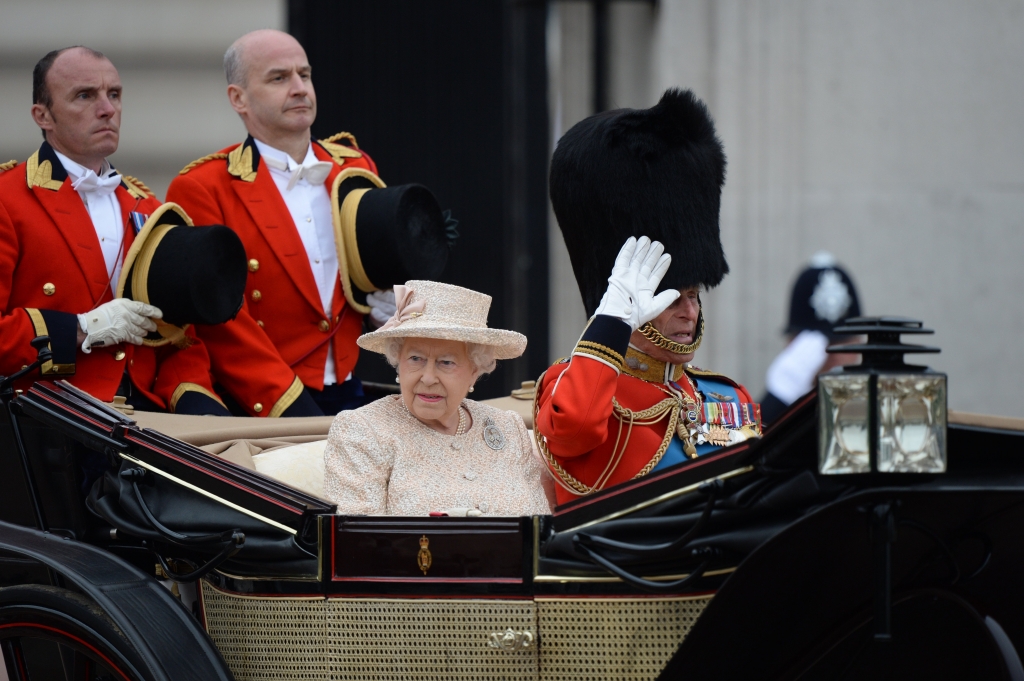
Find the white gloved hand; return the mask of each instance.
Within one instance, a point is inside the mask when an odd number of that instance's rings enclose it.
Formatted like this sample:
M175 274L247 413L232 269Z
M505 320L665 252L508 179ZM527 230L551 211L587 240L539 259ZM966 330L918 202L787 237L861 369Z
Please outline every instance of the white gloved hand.
M367 296L367 305L371 308L370 317L373 324L377 327L379 327L386 323L397 311L395 295L392 289L371 292Z
M146 334L157 329L154 319L162 318L161 310L153 306L123 298L119 298L103 304L91 311L78 317L81 328L86 334L86 338L82 344L82 350L87 353L91 353L91 347L109 346L125 342L140 346Z
M767 390L788 406L814 388L816 378L827 359L828 338L820 331L807 330L800 332L784 350L773 360L767 372L766 381Z
M483 515L482 511L476 508L450 508L440 511L444 514L451 517L478 517Z
M631 236L620 250L608 281L609 285L595 313L615 317L627 323L634 331L664 312L681 294L675 290L666 290L655 296L654 293L671 264L671 256L664 253L664 246L658 241L653 242L644 235L638 240Z

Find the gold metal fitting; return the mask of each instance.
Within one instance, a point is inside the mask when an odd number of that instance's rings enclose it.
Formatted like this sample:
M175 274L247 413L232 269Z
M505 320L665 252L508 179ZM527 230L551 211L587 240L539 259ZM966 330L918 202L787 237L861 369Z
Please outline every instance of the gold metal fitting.
M44 284L42 288L44 295L49 296L54 296L56 289L54 284L49 282Z
M257 259L250 259L248 262L248 268L250 272L255 272L259 270L260 264Z

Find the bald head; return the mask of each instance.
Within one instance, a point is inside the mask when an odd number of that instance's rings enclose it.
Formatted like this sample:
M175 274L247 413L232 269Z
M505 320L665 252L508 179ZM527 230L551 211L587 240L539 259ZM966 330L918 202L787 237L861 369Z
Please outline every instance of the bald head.
M242 119L248 131L254 138L290 154L300 162L306 153L310 138L310 128L316 117L316 99L311 78L311 69L305 52L300 43L287 33L274 30L257 30L249 33L236 40L225 54L225 70L228 82L227 91L229 102Z
M272 29L260 29L245 34L236 40L227 50L224 57L224 66L226 78L229 85L237 85L244 88L247 84L251 65L249 55L257 55L268 50L277 51L284 49L299 49L305 59L305 52L296 39L287 33Z

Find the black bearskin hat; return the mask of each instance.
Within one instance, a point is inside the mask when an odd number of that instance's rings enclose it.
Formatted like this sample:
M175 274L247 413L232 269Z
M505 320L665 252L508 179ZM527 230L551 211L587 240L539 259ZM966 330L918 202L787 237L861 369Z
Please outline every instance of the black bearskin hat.
M593 315L606 288L617 252L630 236L646 236L663 243L673 262L661 283L660 290L685 288L698 285L708 288L718 285L729 270L720 240L719 227L720 196L725 174L725 155L706 106L690 90L669 89L654 108L640 110L624 109L596 114L574 125L558 142L552 158L549 182L551 202L566 244L588 316Z

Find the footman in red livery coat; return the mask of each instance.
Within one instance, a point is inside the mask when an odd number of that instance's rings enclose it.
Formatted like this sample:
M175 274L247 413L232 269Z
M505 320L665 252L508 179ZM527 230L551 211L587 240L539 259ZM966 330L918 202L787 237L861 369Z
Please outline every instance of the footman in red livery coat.
M538 388L535 434L556 482L560 504L760 434L759 409L745 388L727 377L690 366L703 337L704 323L699 292L719 284L728 270L719 236L718 214L726 161L706 108L692 93L672 90L654 108L600 113L577 124L559 141L551 163L550 194L590 319L570 358L554 365L543 375Z
M358 380L348 380L359 356L355 340L362 332L364 315L371 306L355 301L343 288L346 263L337 256L331 191L338 176L345 169L376 175L376 165L347 132L319 141L312 139L310 129L316 115L316 98L306 54L296 39L278 31L264 30L247 34L234 43L225 57L229 100L250 133L246 140L188 164L170 186L167 199L182 206L195 222L225 224L239 235L245 248L250 270L244 307L235 320L223 325L198 327L198 334L208 346L216 381L248 415L262 417L318 415L360 406L362 391ZM381 323L394 313L393 305L380 314Z
M133 223L162 205L143 184L131 177L119 175L105 159L117 149L121 109L121 86L117 71L107 58L87 48L77 47L48 53L35 68L33 117L43 131L45 142L25 163L0 164L0 374L9 375L36 359L29 341L40 334L50 336L53 358L18 388L40 379L63 379L109 403L118 393L139 407L197 414L228 414L213 392L207 351L190 331L182 342L155 347L142 345L144 336L155 329L159 308L114 296L125 254L134 240Z

